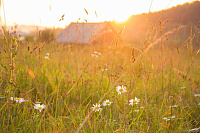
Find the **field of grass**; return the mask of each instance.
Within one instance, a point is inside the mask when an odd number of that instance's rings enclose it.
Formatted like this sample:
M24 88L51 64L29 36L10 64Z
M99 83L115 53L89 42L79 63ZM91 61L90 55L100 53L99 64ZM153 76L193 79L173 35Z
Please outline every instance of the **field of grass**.
M59 44L53 41L49 42L31 42L27 43L19 42L14 38L5 36L0 47L0 132L83 132L87 133L114 132L172 132L176 133L181 132L189 132L198 131L200 126L200 57L198 49L192 49L192 40L187 46L171 44L165 37L158 41L153 40L147 45L138 50L131 45L126 44L114 46L108 44L96 45L65 45ZM119 94L116 89L122 85L126 88L126 92ZM45 108L41 107L34 107L37 102L45 105ZM104 100L109 100L111 105L103 106ZM136 98L140 99L133 102L133 107L129 101ZM24 98L21 103L17 102L17 98ZM97 106L95 111L93 107L97 104L100 104L100 110Z

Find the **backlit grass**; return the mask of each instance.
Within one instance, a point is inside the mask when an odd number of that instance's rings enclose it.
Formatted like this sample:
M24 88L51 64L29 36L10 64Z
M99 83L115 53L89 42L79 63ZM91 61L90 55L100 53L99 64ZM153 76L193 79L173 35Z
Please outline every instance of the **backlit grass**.
M0 62L0 97L0 132L188 132L193 129L197 131L200 126L199 105L200 100L198 94L200 93L199 88L200 60L199 51L182 46L177 46L166 42L169 41L164 39L155 44L148 49L148 45L141 52L133 54L133 47L127 44L112 46L104 44L100 45L63 45L53 42L44 43L39 41L37 44L33 42L28 45L22 42L20 43L12 37L6 37L1 45ZM24 98L24 101L18 103L19 98ZM124 86L126 91L122 90ZM167 43L163 46L163 42Z

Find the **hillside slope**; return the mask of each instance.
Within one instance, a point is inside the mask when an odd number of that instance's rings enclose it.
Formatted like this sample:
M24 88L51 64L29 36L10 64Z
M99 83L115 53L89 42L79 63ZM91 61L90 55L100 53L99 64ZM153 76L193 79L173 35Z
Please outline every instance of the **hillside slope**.
M188 3L174 7L170 8L169 9L156 12L144 13L145 14L135 15L131 16L127 22L119 24L113 22L115 26L118 30L120 27L125 26L126 28L124 31L123 36L124 40L125 40L130 43L140 43L149 35L150 37L150 33L157 32L157 37L158 37L165 33L175 28L177 28L182 25L185 27L179 31L179 33L181 32L182 37L177 34L177 38L175 39L185 41L190 34L191 28L192 26L192 31L194 32L196 26L200 20L200 1L195 1L190 4ZM162 22L167 21L166 23L162 25L162 29L161 29L160 28L160 22ZM199 45L199 41L195 44L195 45ZM200 30L198 28L197 34ZM159 32L162 30L162 34Z

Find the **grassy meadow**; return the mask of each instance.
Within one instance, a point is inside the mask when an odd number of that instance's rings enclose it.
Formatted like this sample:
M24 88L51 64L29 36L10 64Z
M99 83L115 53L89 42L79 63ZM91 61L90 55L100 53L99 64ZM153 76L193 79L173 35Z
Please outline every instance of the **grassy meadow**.
M141 39L141 44L132 44L116 42L117 44L113 45L105 44L76 45L60 44L54 41L36 40L19 42L17 39L5 34L1 41L2 41L0 53L0 132L58 132L56 133L64 132L103 133L116 132L138 132L142 133L146 132L157 133L172 132L176 133L198 131L200 126L200 61L200 55L198 49L193 48L193 41L191 36L187 41L187 44L178 44L175 39L171 41L164 32L154 39L148 39L148 43L145 44L146 39ZM198 33L192 32L190 35L198 37ZM104 100L109 100L109 104L105 104ZM38 104L45 105L40 108ZM153 38L150 34L147 38ZM125 91L120 90L120 86ZM20 103L20 98L24 98ZM100 104L100 109L97 105Z

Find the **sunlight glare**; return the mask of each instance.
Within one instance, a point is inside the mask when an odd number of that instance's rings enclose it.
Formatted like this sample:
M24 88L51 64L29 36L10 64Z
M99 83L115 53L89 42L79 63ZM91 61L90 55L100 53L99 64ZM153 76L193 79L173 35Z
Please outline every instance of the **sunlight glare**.
M127 21L129 21L127 20L131 17L130 16L126 17L128 16L119 16L119 17L114 19L115 22L119 23L123 23Z
M4 3L5 13L5 17L2 9L2 21L6 20L5 22L9 25L18 24L35 25L60 27L64 27L72 22L77 22L77 20L82 20L78 22L86 20L89 22L95 22L110 21L123 22L129 19L132 15L156 11L159 10L174 6L174 5L181 4L190 0L178 0L174 1L166 0L154 0L151 6L151 0L147 1L143 0L139 1L127 0L119 1L109 0L84 0L86 1L79 0L69 1L59 0L55 1L51 0L28 0L30 1L24 0L5 0ZM60 17L65 14L64 20L59 21ZM87 15L84 11L84 8L88 10L89 13Z

